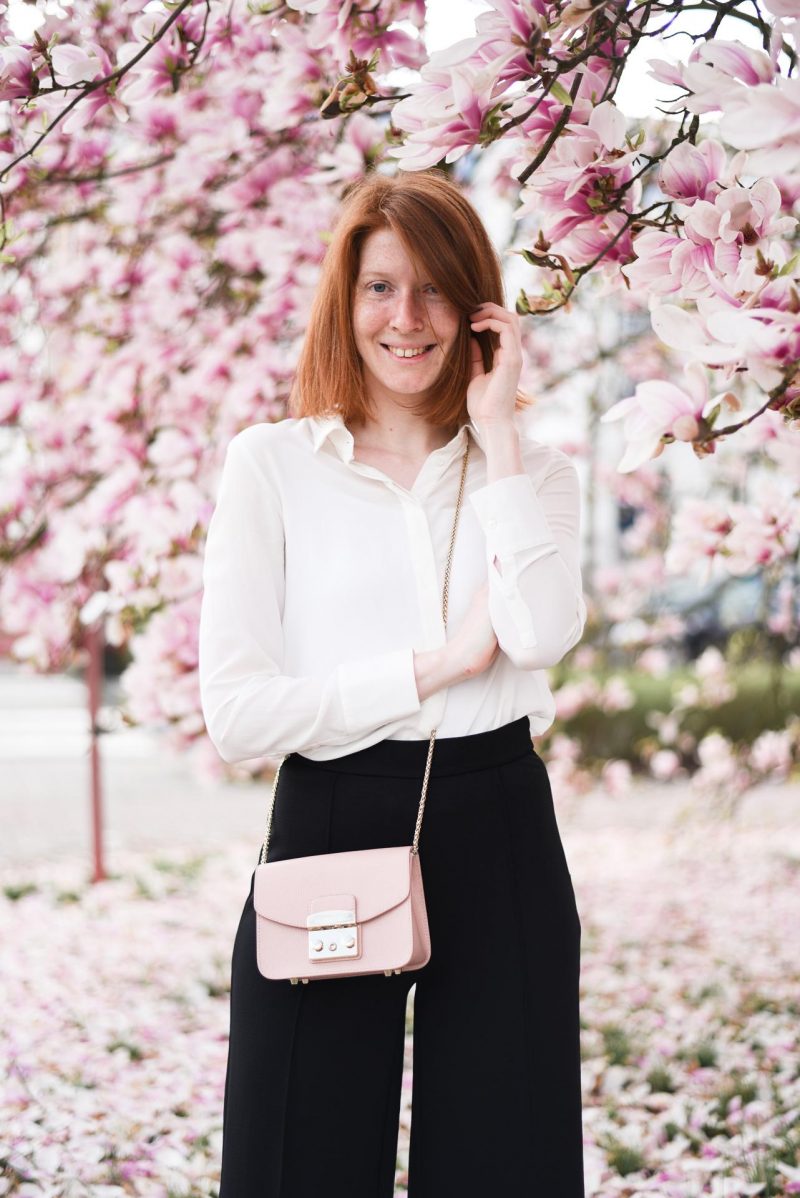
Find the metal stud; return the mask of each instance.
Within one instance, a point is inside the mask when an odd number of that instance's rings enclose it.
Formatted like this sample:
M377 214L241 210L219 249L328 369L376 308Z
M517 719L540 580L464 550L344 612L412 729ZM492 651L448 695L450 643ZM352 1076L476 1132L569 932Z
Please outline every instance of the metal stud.
M355 945L355 937L349 937L345 943L347 948L353 948Z
M317 939L312 942L312 946L314 951L318 952L322 950L324 946L322 939Z
M335 942L330 942L328 947L330 951L336 951L337 949L337 943Z

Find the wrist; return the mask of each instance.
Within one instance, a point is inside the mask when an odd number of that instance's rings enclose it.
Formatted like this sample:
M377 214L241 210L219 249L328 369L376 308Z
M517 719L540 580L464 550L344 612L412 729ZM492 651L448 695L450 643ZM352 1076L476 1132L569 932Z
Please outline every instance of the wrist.
M433 694L445 687L450 685L454 679L454 670L452 660L452 656L448 651L450 646L446 645L432 650L414 651L414 666L418 692L420 701L424 701Z
M443 681L442 685L447 686L453 685L462 681L469 677L470 672L465 663L465 655L461 639L456 635L451 639L440 649L435 652L440 653L439 668Z
M503 415L479 417L473 421L481 433L485 432L494 434L497 430L517 431L517 427L512 413Z
M477 424L481 436L487 463L487 484L506 477L525 473L519 430L512 419L497 417Z

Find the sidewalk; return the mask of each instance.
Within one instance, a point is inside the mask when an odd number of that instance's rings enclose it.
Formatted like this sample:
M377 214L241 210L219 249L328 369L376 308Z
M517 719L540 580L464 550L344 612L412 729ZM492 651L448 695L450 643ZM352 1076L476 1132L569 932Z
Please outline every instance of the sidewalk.
M91 856L88 718L84 685L76 677L27 675L6 663L0 666L0 864ZM237 841L250 841L256 848L263 837L269 786L195 779L187 759L165 748L158 736L142 729L125 729L107 733L101 738L106 850L147 851L185 847L206 849ZM647 834L669 833L691 805L698 811L690 820L695 836L713 835L713 825L703 817L702 803L693 799L686 785L641 780L627 798L613 799L599 791L576 798L555 796L560 826L567 853L573 838L582 840L594 830L623 828ZM782 833L800 827L800 783L782 785L762 784L743 797L735 822L738 829L769 829L779 841ZM116 690L110 685L105 700L113 706Z

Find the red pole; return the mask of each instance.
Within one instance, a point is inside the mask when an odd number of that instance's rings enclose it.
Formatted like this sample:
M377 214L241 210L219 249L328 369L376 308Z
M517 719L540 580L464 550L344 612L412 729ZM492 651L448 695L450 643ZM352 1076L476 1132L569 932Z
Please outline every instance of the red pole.
M90 767L94 872L91 881L98 882L107 878L104 866L103 841L103 806L101 764L99 749L97 717L102 698L103 674L103 623L101 619L86 629L86 644L88 649L87 678L91 735L90 744Z

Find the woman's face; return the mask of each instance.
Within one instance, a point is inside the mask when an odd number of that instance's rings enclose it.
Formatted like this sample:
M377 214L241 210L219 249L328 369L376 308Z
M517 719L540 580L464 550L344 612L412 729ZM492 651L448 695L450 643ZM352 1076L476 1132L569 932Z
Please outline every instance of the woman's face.
M463 318L428 278L417 279L414 265L399 237L388 228L371 232L363 243L353 302L353 321L356 344L363 363L368 393L373 400L396 400L402 396L415 396L415 402L432 387L457 336Z

